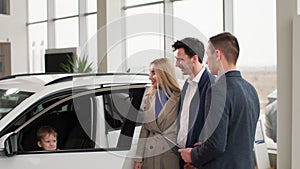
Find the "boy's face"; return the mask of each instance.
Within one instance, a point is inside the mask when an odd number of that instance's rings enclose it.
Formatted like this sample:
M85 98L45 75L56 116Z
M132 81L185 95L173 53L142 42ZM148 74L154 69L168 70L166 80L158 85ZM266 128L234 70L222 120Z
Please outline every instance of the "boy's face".
M56 150L57 148L57 141L56 137L52 134L47 134L46 136L39 141L38 142L38 146L44 149L45 150L49 151L50 150Z

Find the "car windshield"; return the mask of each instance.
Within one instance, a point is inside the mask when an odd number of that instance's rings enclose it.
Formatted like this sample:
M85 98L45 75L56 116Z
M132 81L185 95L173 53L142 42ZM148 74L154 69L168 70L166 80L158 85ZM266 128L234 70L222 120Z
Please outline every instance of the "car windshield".
M29 97L32 93L19 91L19 90L15 88L13 88L6 90L0 89L0 119L1 119L7 114L14 108L24 100Z

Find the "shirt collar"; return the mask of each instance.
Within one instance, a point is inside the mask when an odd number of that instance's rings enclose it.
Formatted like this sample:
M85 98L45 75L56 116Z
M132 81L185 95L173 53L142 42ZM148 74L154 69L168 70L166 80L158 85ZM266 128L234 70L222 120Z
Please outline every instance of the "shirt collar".
M221 78L219 77L221 77L227 73L230 72L239 71L235 69L231 69L231 70L224 71L224 72L217 76L216 81L219 79Z
M205 66L201 66L203 67L201 69L198 73L192 80L188 79L188 81L189 83L194 82L195 83L199 83L200 79L201 79L202 75L203 74L205 70Z

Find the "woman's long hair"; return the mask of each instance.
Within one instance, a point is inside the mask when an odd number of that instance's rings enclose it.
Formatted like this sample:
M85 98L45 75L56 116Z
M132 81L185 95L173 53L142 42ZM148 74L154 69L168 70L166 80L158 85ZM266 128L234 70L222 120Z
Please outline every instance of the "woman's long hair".
M156 91L161 89L168 98L171 96L173 90L175 92L180 92L180 88L175 74L175 69L174 67L169 60L170 59L164 58L158 58L160 59L156 59L149 64L152 65L153 65L154 70L159 82L161 82L156 86L158 87L151 86L149 90L146 94L147 95L154 95Z

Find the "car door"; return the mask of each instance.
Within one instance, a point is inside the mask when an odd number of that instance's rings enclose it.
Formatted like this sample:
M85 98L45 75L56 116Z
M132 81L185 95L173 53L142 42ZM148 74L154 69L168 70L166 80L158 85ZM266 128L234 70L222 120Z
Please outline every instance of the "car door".
M74 169L91 168L133 168L132 164L132 160L135 150L133 146L133 137L137 137L136 132L137 125L136 121L139 121L141 112L141 105L145 90L145 84L136 84L132 85L109 86L93 89L86 89L74 90L70 93L66 92L61 95L57 94L50 99L42 101L29 111L25 113L26 120L21 118L17 121L18 125L10 125L19 127L6 130L13 133L17 136L17 141L18 149L15 155L8 157L0 156L0 167L8 169L21 169L25 168L36 169L70 168ZM58 150L52 151L45 151L38 148L36 142L37 142L35 134L37 129L44 125L48 125L52 126L57 130ZM42 111L37 111L38 107Z

